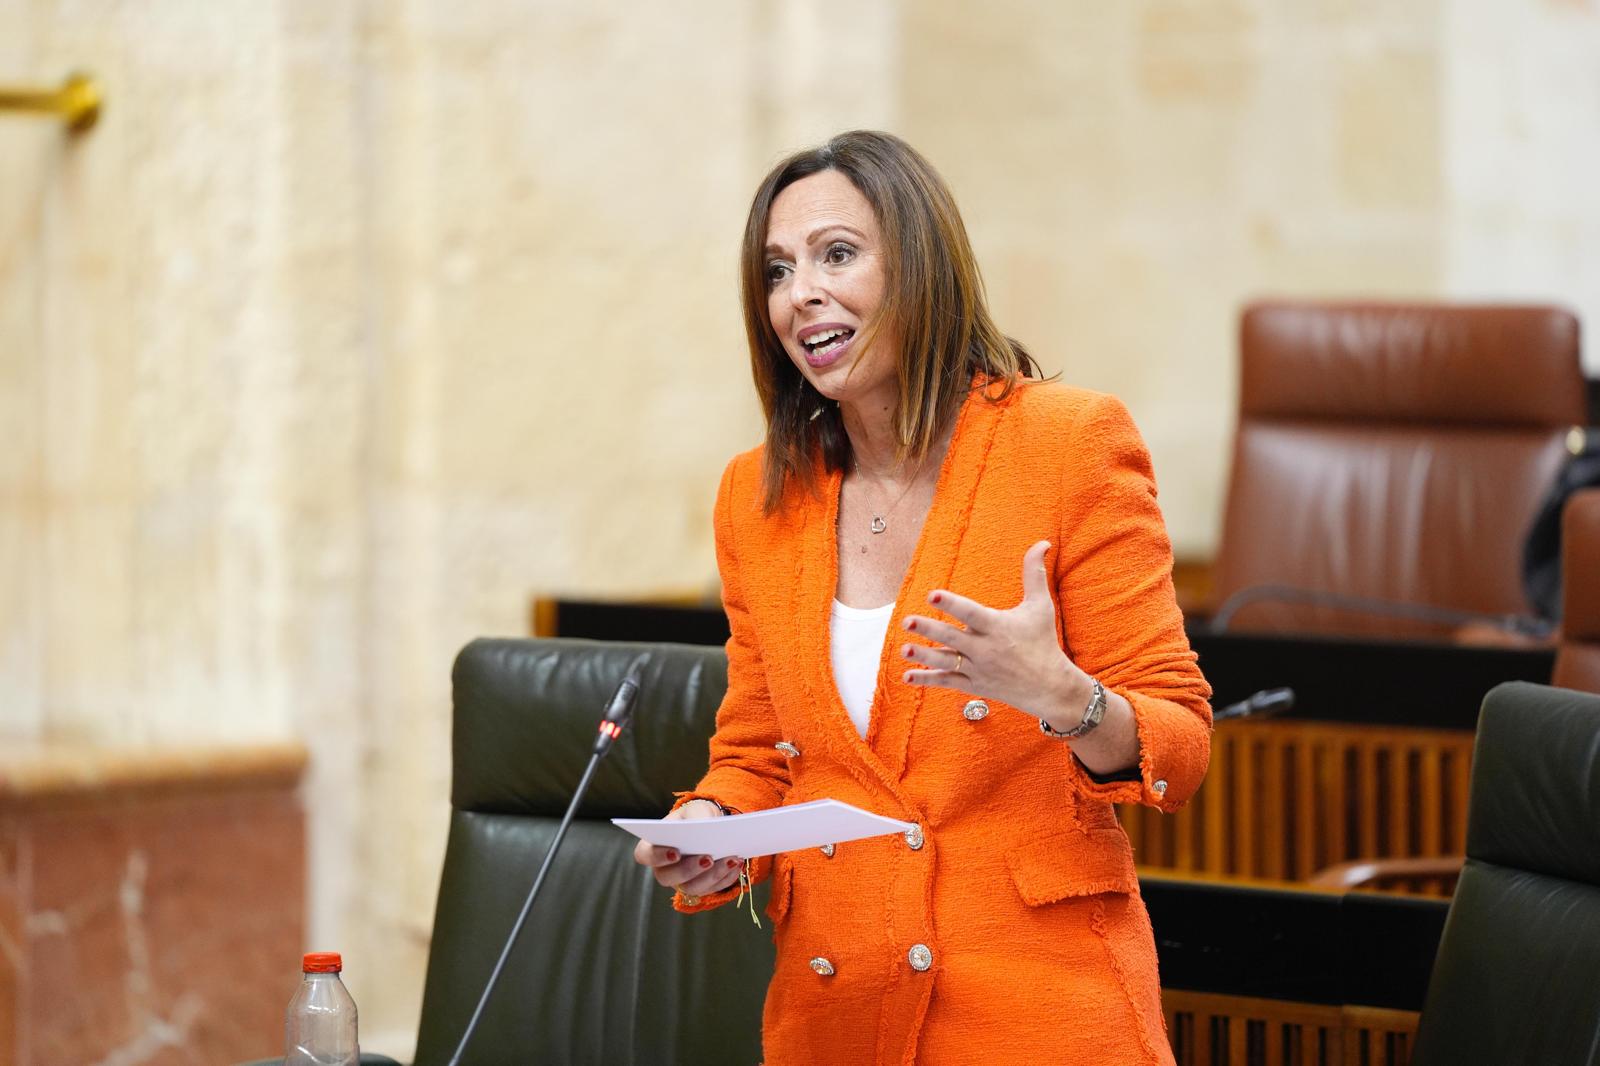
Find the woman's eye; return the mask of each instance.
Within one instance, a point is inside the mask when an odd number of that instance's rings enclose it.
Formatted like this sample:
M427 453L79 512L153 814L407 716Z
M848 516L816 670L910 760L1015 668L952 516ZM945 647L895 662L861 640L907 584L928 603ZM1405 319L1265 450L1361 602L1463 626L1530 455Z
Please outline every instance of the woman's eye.
M772 262L767 265L766 272L766 279L769 284L775 284L783 280L789 269L786 264L779 262Z
M831 265L839 265L849 261L854 256L855 251L850 245L840 242L836 242L828 247L825 253L825 261Z

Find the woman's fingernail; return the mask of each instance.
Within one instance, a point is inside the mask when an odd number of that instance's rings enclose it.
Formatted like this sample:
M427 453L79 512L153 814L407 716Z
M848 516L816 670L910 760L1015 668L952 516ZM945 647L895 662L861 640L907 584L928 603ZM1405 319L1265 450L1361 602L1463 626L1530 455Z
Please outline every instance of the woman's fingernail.
M907 658L914 658L914 651L911 645L907 644L902 646L902 655Z
M703 868L709 868L712 864L712 860L707 857L701 857L700 862L700 866Z
M679 853L675 850L669 849L666 854L669 861L676 862L679 858Z
M726 861L726 866L731 869L738 866L737 860L730 859Z
M930 595L930 600L933 604L937 604L941 602L941 595L936 592Z
M905 624L905 628L909 631L915 631L916 627L916 623L915 619L908 619Z

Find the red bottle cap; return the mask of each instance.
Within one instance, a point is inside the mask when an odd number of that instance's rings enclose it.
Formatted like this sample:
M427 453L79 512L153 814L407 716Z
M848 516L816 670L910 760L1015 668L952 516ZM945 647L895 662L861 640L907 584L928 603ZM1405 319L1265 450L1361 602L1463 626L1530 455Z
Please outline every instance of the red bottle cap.
M303 957L303 973L340 973L342 969L342 959L339 953L332 952L307 953Z

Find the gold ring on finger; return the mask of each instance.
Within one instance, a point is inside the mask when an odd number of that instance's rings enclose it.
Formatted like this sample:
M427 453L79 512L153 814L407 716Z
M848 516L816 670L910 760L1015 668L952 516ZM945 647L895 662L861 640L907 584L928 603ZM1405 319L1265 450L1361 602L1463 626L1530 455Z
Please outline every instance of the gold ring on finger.
M953 672L960 672L964 663L964 654L958 651L956 653L957 657L955 666Z

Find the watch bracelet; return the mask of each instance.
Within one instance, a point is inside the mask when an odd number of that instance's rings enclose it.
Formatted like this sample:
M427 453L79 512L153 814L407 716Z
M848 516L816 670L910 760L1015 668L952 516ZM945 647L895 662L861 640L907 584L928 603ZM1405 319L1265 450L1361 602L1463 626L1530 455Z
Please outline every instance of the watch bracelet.
M1058 731L1043 717L1039 718L1040 731L1051 738L1067 740L1080 738L1098 727L1104 716L1107 704L1105 689L1096 678L1091 677L1092 692L1091 698L1082 718L1077 725L1066 731Z

